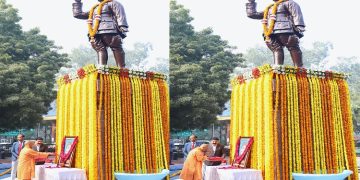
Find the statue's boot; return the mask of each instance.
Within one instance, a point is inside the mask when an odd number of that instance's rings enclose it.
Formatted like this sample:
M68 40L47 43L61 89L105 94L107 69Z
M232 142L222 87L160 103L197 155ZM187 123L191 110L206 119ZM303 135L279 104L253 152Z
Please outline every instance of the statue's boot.
M290 53L294 66L301 67L303 67L302 54L301 50L299 49L292 49L294 50L290 50Z
M281 47L281 49L279 49L275 51L273 51L274 63L276 65L283 65L284 63L284 51Z
M106 48L105 50L99 51L97 52L98 56L98 64L101 65L107 65L108 58L108 54Z

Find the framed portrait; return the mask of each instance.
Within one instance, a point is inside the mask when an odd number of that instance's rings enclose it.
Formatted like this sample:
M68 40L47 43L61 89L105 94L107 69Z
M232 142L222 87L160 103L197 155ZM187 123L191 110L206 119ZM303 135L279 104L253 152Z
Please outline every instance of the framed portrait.
M61 151L59 157L58 165L61 167L73 167L73 161L75 153L76 147L76 145L78 141L78 136L65 136L62 141L61 147Z
M252 137L242 137L240 136L237 141L235 154L232 166L238 167L241 168L247 168L248 166L248 160L250 156L251 148L254 141L254 138Z

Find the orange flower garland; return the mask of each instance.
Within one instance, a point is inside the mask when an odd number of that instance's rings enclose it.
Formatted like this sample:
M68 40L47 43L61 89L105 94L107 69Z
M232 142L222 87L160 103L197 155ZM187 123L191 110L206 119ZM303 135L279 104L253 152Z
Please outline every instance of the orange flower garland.
M282 131L281 129L282 137L282 161L281 165L283 166L282 171L282 179L289 179L289 155L288 136L288 131L287 126L288 128L287 117L287 103L286 99L287 95L286 77L283 75L278 75L280 76L281 86L281 104L280 102L281 108L281 125Z
M341 81L338 81L340 93L341 99L340 97L343 116L344 127L345 135L345 139L348 140L354 139L353 133L352 132L353 128L352 121L350 103L349 99L350 99L349 95L349 91L347 83L343 80L339 80ZM355 148L354 144L350 141L346 141L345 148L346 146L346 153L348 158L349 169L354 170L354 172L350 177L355 180L355 179L359 179L358 173L358 169L356 165L357 163L356 159L357 159L352 152L354 152Z
M323 138L327 138L330 137L328 122L330 121L328 117L329 111L327 108L327 96L326 81L322 79L321 81L320 79L320 85L322 109L323 113L322 112L323 124L323 128L324 132L323 134ZM330 151L331 147L329 143L325 143L325 158L326 168L327 172L331 171L332 167L331 158L332 157Z
M312 132L313 132L312 123L311 106L311 102L309 94L310 94L310 90L308 78L306 79L303 80L304 89L303 87L304 93L304 97L303 95L304 100L305 116L306 132L305 137L306 135L306 140L307 144L306 145L309 169L308 173L314 173L314 169L313 145L312 147L313 143Z
M301 153L303 157L302 160L302 162L304 173L309 173L308 164L308 158L307 153L308 155L306 144L308 143L307 140L306 131L307 125L306 121L305 102L304 97L306 96L305 92L304 83L304 78L299 76L297 79L299 91L299 97L303 97L298 99L300 100L299 104L299 118L303 120L303 122L299 124L302 126L300 127L301 133Z
M279 116L280 114L279 108L280 92L280 79L278 74L275 74L275 93L274 118L273 120L274 124L273 128L274 132L274 145L275 163L276 172L274 178L276 179L280 179L280 169L279 150L279 144L281 144L281 143L278 139L279 135L278 137L279 130L278 132L278 123L281 117Z

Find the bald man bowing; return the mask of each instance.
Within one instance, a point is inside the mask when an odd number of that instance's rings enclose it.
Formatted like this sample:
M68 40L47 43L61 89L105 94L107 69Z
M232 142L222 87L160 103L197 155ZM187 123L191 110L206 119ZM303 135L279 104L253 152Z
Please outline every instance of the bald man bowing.
M180 175L180 179L187 180L201 180L202 178L202 165L204 160L207 160L207 156L205 154L208 150L208 144L203 144L199 147L196 147L196 148L190 151L184 163L184 165Z

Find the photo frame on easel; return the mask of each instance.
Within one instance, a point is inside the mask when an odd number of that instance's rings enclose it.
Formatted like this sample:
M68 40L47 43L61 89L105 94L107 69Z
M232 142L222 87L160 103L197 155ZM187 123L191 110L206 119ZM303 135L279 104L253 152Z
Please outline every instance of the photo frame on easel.
M254 138L252 137L242 137L240 136L237 141L235 154L234 159L232 165L233 166L240 168L247 168L248 166L248 160L250 157L251 148L254 141Z
M69 167L69 168L73 167L73 160L75 155L76 145L78 141L78 136L65 136L62 141L61 147L61 151L59 156L58 165L58 166L63 167Z

